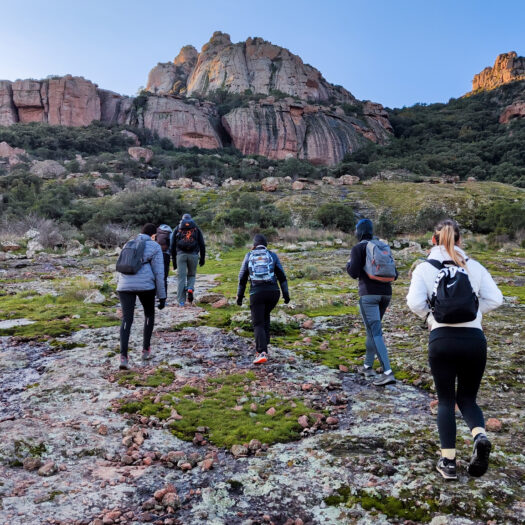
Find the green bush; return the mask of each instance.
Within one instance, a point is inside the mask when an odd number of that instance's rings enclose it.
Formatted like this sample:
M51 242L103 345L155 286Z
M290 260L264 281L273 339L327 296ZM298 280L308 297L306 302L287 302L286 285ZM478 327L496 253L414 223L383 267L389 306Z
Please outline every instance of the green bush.
M355 219L355 215L353 209L348 204L338 203L328 203L321 205L316 214L316 219L325 227L333 227L347 233L353 231L356 222Z

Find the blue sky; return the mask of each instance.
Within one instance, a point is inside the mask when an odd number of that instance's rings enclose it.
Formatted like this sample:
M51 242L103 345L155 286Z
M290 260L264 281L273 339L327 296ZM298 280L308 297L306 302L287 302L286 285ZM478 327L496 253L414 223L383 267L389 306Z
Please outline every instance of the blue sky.
M90 79L103 88L130 95L146 84L148 72L156 63L172 60L183 45L192 44L199 50L215 30L228 32L234 43L256 35L289 49L320 70L328 81L342 85L360 99L369 99L391 107L409 106L417 102L437 102L460 96L470 90L473 75L494 62L497 54L514 50L520 55L525 55L525 0L323 0L240 1L234 0L158 0L153 2L130 0L67 0L25 0L21 2L0 0L2 14L0 79L38 78L69 73Z

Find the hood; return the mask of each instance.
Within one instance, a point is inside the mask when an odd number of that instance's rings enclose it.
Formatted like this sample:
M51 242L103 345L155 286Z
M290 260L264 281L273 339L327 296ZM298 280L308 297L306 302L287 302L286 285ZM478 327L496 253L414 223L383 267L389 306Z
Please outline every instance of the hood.
M364 240L363 239L367 240L371 240L373 237L373 225L371 219L362 219L357 223L355 233L358 241Z
M180 229L184 229L196 227L196 223L191 218L189 219L184 219L180 221L178 228Z
M169 225L163 224L161 225L160 225L158 229L171 233L173 231L171 227Z
M444 246L440 245L441 246L436 246L432 247L428 256L429 259L434 259L442 262L446 260L450 260L450 257ZM467 260L467 256L463 250L457 246L455 246L455 250L463 256Z

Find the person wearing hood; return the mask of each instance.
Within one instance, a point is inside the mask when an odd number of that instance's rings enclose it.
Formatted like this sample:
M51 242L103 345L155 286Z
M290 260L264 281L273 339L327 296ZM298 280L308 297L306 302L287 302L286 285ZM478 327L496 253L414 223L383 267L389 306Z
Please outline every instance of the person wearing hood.
M414 268L407 297L407 305L415 314L426 319L430 329L428 350L430 368L434 379L438 400L437 422L441 447L441 457L437 464L437 470L446 479L457 479L456 466L456 422L455 409L456 403L474 438L474 446L468 469L470 475L476 477L482 476L487 471L491 446L486 434L483 413L475 401L485 368L487 356L487 342L481 326L482 315L500 306L504 298L488 271L478 262L468 257L460 247L461 241L459 227L456 221L447 218L437 225L432 240L433 246L427 259ZM439 289L446 290L445 300L435 301ZM454 302L455 289L461 292ZM446 279L441 285L440 279ZM445 314L447 319L441 318Z
M164 266L164 273L165 277L164 279L166 295L167 297L168 286L167 279L169 274L170 260L170 244L173 231L170 226L165 224L161 224L157 229L154 239L161 247L163 256Z
M178 272L178 279L177 298L179 306L184 306L187 300L189 304L193 303L197 268L197 264L202 267L205 263L205 244L203 234L194 221L189 213L185 213L180 222L173 232L171 238L171 251L174 269Z
M352 248L350 258L346 267L348 273L353 279L358 279L359 307L366 331L366 353L362 372L367 379L373 379L373 385L382 386L396 382L390 363L388 352L383 336L381 323L384 315L391 301L392 287L390 282L383 282L370 278L365 270L367 243L373 239L373 222L366 218L360 220L356 226L356 237L359 242ZM376 355L383 370L382 374L378 375L372 366Z

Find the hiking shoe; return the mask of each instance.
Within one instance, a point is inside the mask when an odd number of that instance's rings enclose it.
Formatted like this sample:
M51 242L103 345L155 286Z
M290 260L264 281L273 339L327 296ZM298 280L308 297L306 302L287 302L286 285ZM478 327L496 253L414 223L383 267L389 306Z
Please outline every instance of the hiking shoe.
M485 434L479 434L474 441L474 447L472 456L468 468L468 473L474 477L479 477L486 473L488 467L490 454L492 446L490 442Z
M363 366L360 371L365 377L365 378L369 379L378 375L376 371L371 367L367 367Z
M436 466L437 471L441 474L444 479L449 480L456 480L458 479L456 471L456 459L451 460L444 457L441 457L438 462Z
M182 302L179 302L179 307L183 307L185 306L185 302L184 301L180 301Z
M124 356L121 356L120 358L120 362L119 369L122 370L129 370L130 368L128 358Z
M194 298L193 291L192 289L188 289L187 295L187 299L189 303L192 303Z
M143 360L147 360L151 359L151 347L147 348L149 349L143 349L142 354L142 358Z
M393 374L394 373L386 374L382 373L376 377L378 378L373 381L373 385L378 386L385 386L389 384L392 384L396 382L396 380Z
M256 356L253 362L253 364L262 364L267 362L267 356L266 352L262 352L260 353L256 353Z

